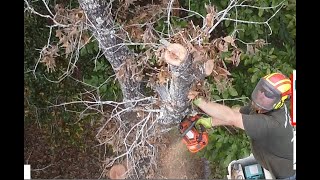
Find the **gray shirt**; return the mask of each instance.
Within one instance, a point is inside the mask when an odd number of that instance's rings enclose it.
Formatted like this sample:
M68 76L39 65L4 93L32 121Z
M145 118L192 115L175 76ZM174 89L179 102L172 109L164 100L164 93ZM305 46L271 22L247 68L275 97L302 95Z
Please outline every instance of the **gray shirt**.
M293 144L292 140L293 136L293 128L291 124L290 125L290 120L283 107L277 110L275 110L262 114L258 114L252 110L249 106L245 106L240 109L242 116L244 128L251 141L252 152L255 158L261 166L270 171L277 179L286 178L295 175L295 170L293 170Z

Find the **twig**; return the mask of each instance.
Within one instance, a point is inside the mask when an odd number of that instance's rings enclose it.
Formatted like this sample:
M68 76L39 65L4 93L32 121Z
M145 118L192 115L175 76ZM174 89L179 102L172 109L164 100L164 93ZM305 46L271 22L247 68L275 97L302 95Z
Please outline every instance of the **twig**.
M26 12L26 9L31 11L30 12L39 16L42 17L51 19L56 25L57 26L63 27L67 27L71 25L67 25L59 23L52 17L49 15L44 15L39 13L32 8L29 4L27 0L24 0L25 4L26 2L27 7L25 10ZM52 13L47 6L47 5L48 4L44 3L48 10L51 15L53 16Z
M172 7L173 1L175 0L170 0L168 3L168 9L167 7L168 11L167 9L168 12L167 17L168 31L168 37L170 40L170 26L171 28L170 19L170 15Z
M37 169L31 169L31 171L42 171L52 166L54 164L51 164L43 168Z

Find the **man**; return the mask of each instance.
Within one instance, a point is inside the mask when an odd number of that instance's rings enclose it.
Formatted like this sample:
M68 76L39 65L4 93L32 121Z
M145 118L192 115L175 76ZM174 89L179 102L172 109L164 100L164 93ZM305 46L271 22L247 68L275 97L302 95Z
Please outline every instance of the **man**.
M244 106L237 110L228 107L214 102L208 102L201 97L195 100L194 104L212 117L208 118L202 118L197 121L196 125L202 124L204 127L209 128L220 125L232 125L244 130L250 139L253 155L256 160L261 166L272 174L273 178L280 179L290 178L291 179L295 179L295 170L293 170L293 128L290 123L289 111L284 102L291 96L291 81L284 75L280 73L272 73L261 78L251 95L252 102L250 106Z

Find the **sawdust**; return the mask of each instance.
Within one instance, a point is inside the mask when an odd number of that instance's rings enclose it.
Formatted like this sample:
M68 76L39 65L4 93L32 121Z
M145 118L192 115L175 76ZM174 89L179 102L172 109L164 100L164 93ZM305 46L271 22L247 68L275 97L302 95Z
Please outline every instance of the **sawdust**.
M159 166L157 170L157 178L164 179L199 179L204 178L203 172L204 164L199 156L188 151L186 147L182 142L180 137L178 131L174 131L166 135L165 139L169 141L166 143L166 147L160 151Z

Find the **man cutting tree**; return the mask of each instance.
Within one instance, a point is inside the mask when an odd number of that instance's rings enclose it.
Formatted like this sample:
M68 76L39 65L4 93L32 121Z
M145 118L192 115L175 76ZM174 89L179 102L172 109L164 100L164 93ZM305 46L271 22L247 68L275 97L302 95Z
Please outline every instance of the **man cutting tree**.
M291 96L291 80L281 73L272 73L261 78L252 93L251 96L252 103L237 110L228 107L214 102L208 102L202 97L195 99L193 103L212 117L206 118L201 118L196 122L196 126L201 124L206 128L210 128L214 126L225 125L232 125L244 130L249 137L252 149L253 156L249 157L256 160L262 167L270 172L273 178L278 179L295 179L295 170L293 170L293 128L290 123L289 111L284 102Z

